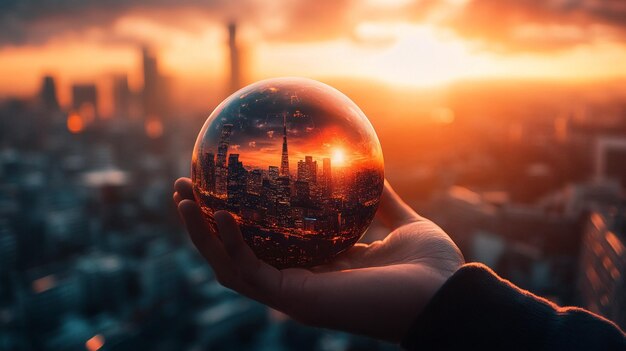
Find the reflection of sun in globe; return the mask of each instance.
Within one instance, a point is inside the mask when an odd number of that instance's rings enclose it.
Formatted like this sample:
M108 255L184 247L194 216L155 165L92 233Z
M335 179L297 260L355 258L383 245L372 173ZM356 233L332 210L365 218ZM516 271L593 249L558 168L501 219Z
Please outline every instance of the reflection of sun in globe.
M331 160L334 165L339 166L343 166L345 163L345 153L343 149L339 148L335 148L332 153L332 155Z
M235 93L219 105L207 120L199 134L192 157L192 176L195 196L210 226L216 230L213 214L217 209L231 212L240 225L244 239L259 258L277 267L311 266L326 262L358 241L371 222L378 206L384 180L382 151L375 132L359 108L343 94L328 86L312 80L297 78L281 78L258 82Z

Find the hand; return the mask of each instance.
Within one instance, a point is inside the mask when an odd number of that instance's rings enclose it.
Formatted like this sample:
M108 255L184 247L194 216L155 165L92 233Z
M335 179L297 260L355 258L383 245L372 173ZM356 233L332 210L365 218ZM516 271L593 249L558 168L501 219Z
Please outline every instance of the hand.
M404 203L386 181L377 216L391 232L385 239L368 245L359 243L337 257L331 263L310 269L292 268L279 270L258 259L244 241L238 225L232 216L226 211L219 211L214 214L219 234L212 232L204 219L200 209L194 200L190 178L181 178L176 181L174 199L194 245L213 268L218 281L223 285L282 312L303 323L315 326L341 330L396 342L400 341L414 320L441 286L464 262L460 251L447 234L432 222L420 216Z

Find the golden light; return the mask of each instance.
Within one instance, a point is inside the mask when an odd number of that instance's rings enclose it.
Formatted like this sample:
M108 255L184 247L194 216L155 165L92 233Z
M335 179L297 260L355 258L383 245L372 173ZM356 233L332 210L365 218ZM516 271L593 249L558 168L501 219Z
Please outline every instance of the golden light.
M334 149L331 157L331 161L333 166L341 166L345 164L345 153L343 149L342 149L336 148L338 149Z
M74 112L69 115L67 119L67 127L70 132L75 134L80 133L84 130L84 121L82 117L77 113Z
M144 127L145 127L145 131L147 136L153 139L159 138L163 133L163 125L161 121L159 119L155 118L150 118L146 120Z
M96 335L89 339L85 342L85 348L89 351L96 351L100 349L101 349L105 342L104 337L100 334L96 334Z
M450 124L454 122L455 118L454 111L448 108L444 107L438 107L440 108L436 108L431 111L431 118L434 122L444 124Z

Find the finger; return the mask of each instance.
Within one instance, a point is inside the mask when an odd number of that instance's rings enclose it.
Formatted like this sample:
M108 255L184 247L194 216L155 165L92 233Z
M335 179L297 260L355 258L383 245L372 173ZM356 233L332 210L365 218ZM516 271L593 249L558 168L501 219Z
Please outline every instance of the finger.
M406 224L423 219L408 205L407 205L393 189L387 180L385 180L383 192L377 212L376 216L383 224L392 230Z
M173 196L173 200L176 205L177 206L183 199L178 192L174 192Z
M194 245L211 266L220 282L225 281L227 284L234 274L232 267L232 263L224 248L222 243L215 233L212 232L204 219L202 214L197 204L193 200L184 199L178 205L178 209L184 222L190 237Z
M178 179L177 179L174 185L174 188L176 192L178 192L183 199L187 199L192 200L194 199L192 182L190 178L183 177Z
M213 215L216 221L219 234L223 241L226 251L233 260L244 266L256 266L259 261L253 252L244 240L238 224L231 214L226 211L218 211Z
M238 224L231 214L226 211L219 211L214 214L219 234L222 239L225 249L231 259L231 261L237 268L244 282L250 286L255 294L255 298L267 304L274 305L276 300L280 294L281 272L277 269L258 259L252 250L244 240Z

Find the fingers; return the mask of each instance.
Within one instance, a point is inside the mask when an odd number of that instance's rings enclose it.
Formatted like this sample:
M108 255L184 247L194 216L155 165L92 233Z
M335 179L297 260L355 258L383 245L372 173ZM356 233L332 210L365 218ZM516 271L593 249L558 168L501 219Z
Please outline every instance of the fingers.
M173 200L176 205L177 206L183 199L181 195L177 192L176 191L173 195Z
M277 297L280 293L281 278L281 272L275 268L257 258L252 250L244 240L238 224L231 214L226 211L218 211L214 215L219 233L222 239L225 250L243 280L252 290L255 298L267 304L274 305Z
M193 186L191 180L191 179L184 177L177 179L174 185L175 192L177 192L181 198L182 199L187 199L192 200L194 199L193 190Z
M238 225L232 215L226 211L219 211L214 214L220 236L223 241L226 251L230 257L244 267L252 266L254 267L258 265L258 260L250 248L245 242Z
M384 225L393 230L394 229L406 224L423 219L411 207L407 205L393 189L387 180L385 180L383 191L378 210L376 215Z
M193 243L200 253L209 263L212 267L217 277L220 281L227 279L234 275L232 262L226 252L222 243L219 239L216 234L212 232L205 221L198 205L193 200L185 199L178 204L178 209L185 224L186 228Z

